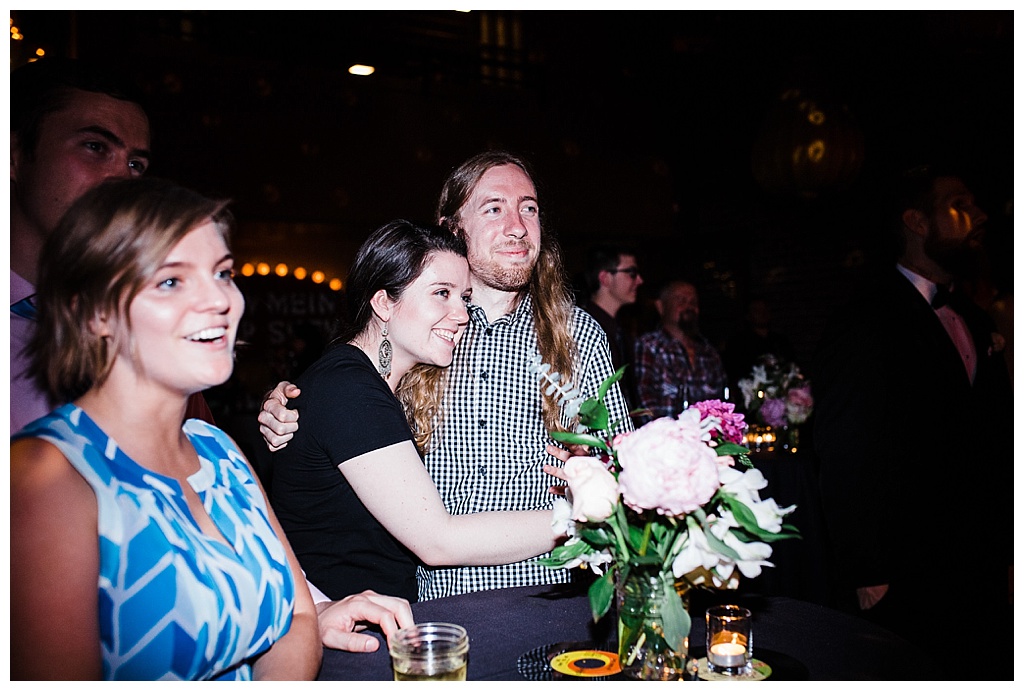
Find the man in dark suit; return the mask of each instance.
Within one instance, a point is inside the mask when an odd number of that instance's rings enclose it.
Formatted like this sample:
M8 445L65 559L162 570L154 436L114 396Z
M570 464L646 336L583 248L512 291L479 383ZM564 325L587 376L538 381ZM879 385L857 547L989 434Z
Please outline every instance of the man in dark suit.
M992 320L956 290L955 282L971 277L981 255L985 215L960 177L926 166L902 175L893 212L903 246L896 267L870 287L824 332L812 377L816 407L813 439L820 462L822 500L833 545L833 564L855 610L937 654L944 678L1012 678L1012 611L1010 600L1013 536L1012 387ZM995 635L992 646L1006 646L1007 654L987 665L971 648L977 645L980 628Z

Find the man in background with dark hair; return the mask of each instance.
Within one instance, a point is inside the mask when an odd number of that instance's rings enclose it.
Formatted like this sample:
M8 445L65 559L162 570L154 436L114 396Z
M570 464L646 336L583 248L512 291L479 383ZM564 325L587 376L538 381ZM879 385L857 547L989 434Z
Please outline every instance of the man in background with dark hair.
M11 73L11 317L11 366L10 433L16 432L29 422L49 412L59 402L49 401L28 372L29 360L22 352L35 328L35 309L30 297L35 293L37 264L46 237L53 232L67 209L85 192L107 179L141 176L149 166L150 128L145 111L126 89L107 74L82 62L48 58L24 66Z
M634 356L634 338L618 320L620 308L636 303L638 287L644 282L639 270L635 252L623 246L611 244L601 244L592 247L588 253L584 277L588 298L580 306L594 318L607 334L613 363L616 370L625 365L627 368L621 381L623 393L631 410L638 406L635 387Z
M896 265L841 311L823 335L811 380L816 404L813 438L819 460L823 507L833 545L833 567L851 609L938 654L943 679L1013 679L1013 612L1010 604L1013 543L1013 459L1012 388L1001 352L1001 339L989 317L957 289L957 282L970 277L979 268L986 217L960 176L924 166L904 174L898 182L891 216L902 247ZM963 639L972 619L986 639L1008 647L1006 655L972 656L962 663L941 644Z

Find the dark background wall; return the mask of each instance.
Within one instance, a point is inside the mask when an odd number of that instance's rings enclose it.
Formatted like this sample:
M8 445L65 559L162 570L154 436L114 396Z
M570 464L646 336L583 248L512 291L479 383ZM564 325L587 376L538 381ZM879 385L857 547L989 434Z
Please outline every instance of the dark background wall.
M1013 12L737 11L733 12L405 11L186 11L12 11L10 15L24 39L10 42L14 68L36 51L108 62L130 73L144 92L154 131L154 173L233 200L240 227L234 246L241 262L298 265L343 279L355 250L371 229L398 216L429 221L444 176L465 158L487 147L509 148L533 160L539 182L546 231L558 235L574 273L589 242L626 238L637 245L645 280L638 317L649 318L649 302L658 283L681 273L696 281L702 294L704 329L720 343L737 331L746 298L764 295L803 359L809 358L825 319L871 269L887 262L879 201L887 174L918 159L952 155L967 164L973 187L988 215L993 279L1001 291L1012 291L1013 90ZM305 360L296 350L320 337L308 328L329 323L339 292L274 275L240 280L250 302L251 355L242 358L230 405L244 417L260 392ZM354 61L376 66L373 77L355 77L345 71Z

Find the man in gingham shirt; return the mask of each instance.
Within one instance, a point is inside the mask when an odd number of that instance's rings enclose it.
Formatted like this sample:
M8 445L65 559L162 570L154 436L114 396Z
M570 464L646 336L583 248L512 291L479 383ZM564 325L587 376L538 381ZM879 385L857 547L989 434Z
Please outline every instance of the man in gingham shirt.
M550 509L552 479L542 468L553 461L546 451L551 427L570 425L550 398L545 400L536 375L528 367L537 356L575 384L584 397L595 395L601 382L613 372L607 337L593 318L575 306L564 284L560 252L552 237L542 235L536 188L523 160L502 152L486 152L470 159L448 176L438 205L438 220L466 239L473 292L469 324L456 350L449 376L441 425L434 433L424 462L447 508L454 515L481 511ZM479 590L568 581L571 573L542 566L532 559L510 565L419 569L419 599L423 600ZM260 413L261 428L272 450L286 442L297 427L281 407L286 387L279 385ZM626 404L616 384L606 397L612 420L623 420L621 430L630 429Z
M553 459L546 453L551 425L545 422L540 385L529 367L535 355L570 378L585 396L595 395L601 382L613 372L607 338L599 325L559 289L561 264L556 244L542 235L536 188L522 159L491 151L469 160L449 176L441 195L437 217L466 239L473 291L469 324L457 349L449 375L443 421L425 458L427 467L447 508L454 514L484 511L545 509L551 506L551 479L542 468ZM419 569L421 600L486 589L568 581L570 573L541 566L532 560L501 566ZM558 309L564 310L566 338L575 343L575 359L565 354L562 368L539 345L537 319L555 320ZM607 399L614 420L628 416L625 402L616 386ZM563 428L571 421L560 419Z

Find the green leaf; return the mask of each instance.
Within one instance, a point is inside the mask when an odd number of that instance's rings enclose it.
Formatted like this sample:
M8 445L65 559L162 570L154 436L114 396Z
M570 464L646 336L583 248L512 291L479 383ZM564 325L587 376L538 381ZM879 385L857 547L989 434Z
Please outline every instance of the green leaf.
M726 442L714 448L718 456L731 456L738 461L739 464L749 469L754 467L749 458L749 450L744 446L730 442Z
M607 613L611 606L613 596L615 591L614 580L614 569L608 569L603 575L592 583L588 591L588 595L594 620L595 622Z
M709 529L705 530L702 525L697 523L692 517L687 517L687 523L691 530L701 530L703 533L710 547L719 553L735 561L740 561L740 556L738 553L715 536Z
M609 532L607 528L602 526L598 527L593 527L577 528L577 533L581 540L586 542L598 549L615 544L616 540L613 532Z
M783 531L775 533L763 529L757 524L756 517L748 506L733 496L722 492L719 496L723 504L729 509L733 516L744 530L764 542L772 542L797 536L792 531L797 529L783 525Z
M691 622L690 616L683 604L681 596L675 591L673 580L665 577L663 599L665 607L662 613L662 620L666 641L674 650L678 650L682 642L690 634Z
M550 435L554 440L571 445L582 445L601 449L610 453L610 449L607 445L604 440L594 435L555 431L551 431Z
M596 430L607 431L609 420L609 412L606 405L602 401L593 399L588 399L581 405L579 415L581 423L592 430Z
M547 567L558 568L563 568L565 565L583 554L591 553L595 551L590 545L583 541L561 544L553 549L550 557L546 557L537 561Z
M599 388L597 399L603 401L604 397L613 384L621 380L628 365L623 365L614 373L603 381Z
M718 456L722 456L726 455L730 456L743 455L747 454L748 449L736 443L726 442L715 447L715 450Z
M614 511L607 521L607 524L614 534L616 547L612 552L623 558L627 558L630 553L630 546L628 543L628 532L629 528L625 513L625 508L621 503L617 503Z
M628 524L628 532L627 536L630 548L632 553L640 554L643 543L644 532L642 528L633 524Z
M727 493L721 493L720 498L722 502L729 510L740 525L745 529L752 532L760 531L755 515L746 504Z
M662 559L660 555L655 552L650 554L642 555L636 555L631 558L631 563L636 566L653 566L660 567L662 564Z

